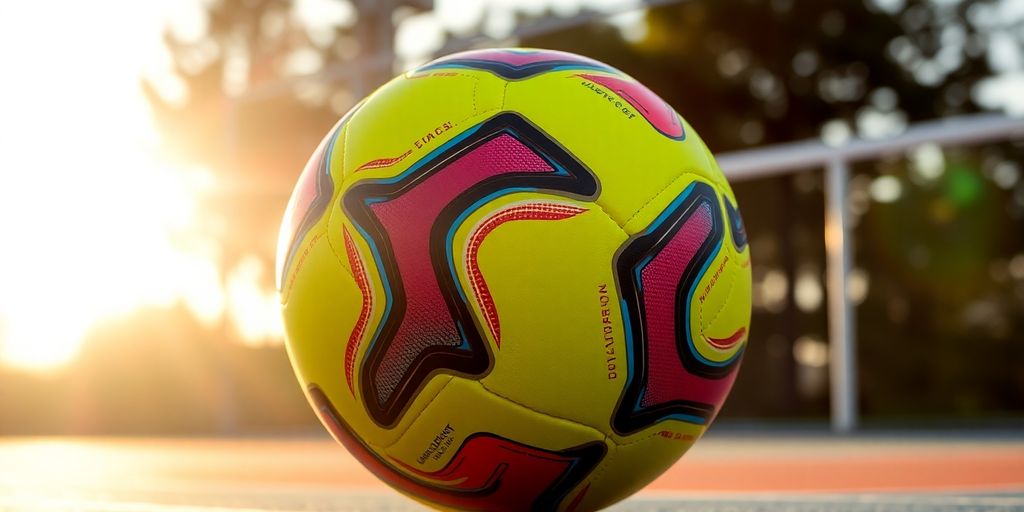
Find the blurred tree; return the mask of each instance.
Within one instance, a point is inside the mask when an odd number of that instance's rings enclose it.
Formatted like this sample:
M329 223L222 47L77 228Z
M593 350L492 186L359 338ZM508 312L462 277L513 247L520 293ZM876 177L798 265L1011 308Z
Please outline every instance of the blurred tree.
M292 179L321 136L335 120L337 113L323 107L330 99L322 86L300 87L285 94L259 94L259 87L317 66L317 62L337 58L339 49L346 47L342 24L325 33L313 33L294 18L290 0L218 0L209 4L206 33L198 39L187 39L169 30L164 37L173 57L175 71L186 83L184 98L165 99L153 83L143 84L154 111L154 116L171 152L186 163L204 165L215 172L219 189L215 204L205 205L206 211L226 225L233 235L222 239L235 244L223 247L225 268L229 268L247 253L255 252L267 262L273 257L273 235L283 208Z
M164 97L159 86L146 80L142 84L170 153L187 165L201 165L215 173L217 192L203 206L213 225L222 229L221 266L224 277L246 256L255 254L271 269L280 218L297 175L323 135L354 102L354 95L362 96L391 77L393 60L394 20L431 6L425 0L372 0L301 2L286 0L216 0L208 3L205 32L198 37L180 35L168 28L164 39L172 55L174 71L184 84L184 97ZM265 285L270 288L273 272L264 272ZM315 76L330 64L330 77Z
M995 38L1020 48L1021 32L999 17L999 0L926 1L835 0L808 3L790 0L692 1L650 10L640 30L599 23L527 39L522 45L575 51L608 62L644 82L679 110L716 152L817 136L836 143L849 136L882 137L895 133L911 122L984 109L977 93L979 83L1006 69L990 51ZM337 3L340 14L316 27L296 14L298 5L282 0L216 0L210 3L208 31L199 40L186 40L169 33L168 42L188 92L184 101L168 101L147 85L158 121L172 146L184 159L214 168L227 191L213 207L239 235L225 262L253 250L270 262L274 232L292 182L323 133L368 85L379 85L390 71L390 51L380 32L409 14L408 8L380 2ZM794 362L795 339L823 340L826 329L820 290L823 267L821 175L808 174L737 186L755 254L755 319L747 361L725 413L739 415L824 414L827 409L822 389L802 388L807 373ZM910 350L896 358L883 357L896 334L922 346L935 337L951 348L921 372L937 379L965 378L963 373L936 370L972 350L928 308L930 288L905 289L890 284L899 270L881 264L880 247L858 245L857 254L873 284L862 306L859 324L866 405L870 412L889 413L902 410L941 411L942 397L917 400L922 389L894 367L917 364ZM940 310L947 321L972 305L975 297L994 293L1018 334L1024 302L1023 283L980 281L980 290ZM1021 214L989 216L994 249L977 256L1008 263L1021 248ZM908 198L894 220L884 220L885 208L865 209L861 230L883 224L901 226L901 219L931 207L927 188ZM1009 388L977 407L1006 410L1021 406L1024 382L1014 377L995 378ZM991 375L1015 375L1020 359L1019 343L999 345ZM797 300L797 277L818 285L819 300ZM912 260L918 228L899 230L909 249L892 257ZM940 281L949 267L920 269L916 280ZM1024 184L990 198L1012 205L1015 197L1024 197ZM896 330L891 310L900 300L909 303ZM973 186L960 177L954 196L969 197ZM1020 157L1012 147L988 168ZM905 176L906 163L885 171ZM870 180L880 173L874 168L862 170ZM966 264L986 268L988 259ZM993 386L973 387L976 396Z
M963 16L972 1L951 5L923 1L909 2L898 10L886 11L857 0L837 0L824 2L748 1L737 4L694 2L652 10L648 16L648 34L616 63L656 90L694 123L717 151L819 136L826 123L838 121L867 136L880 136L879 129L897 130L906 122L979 109L966 94L978 80L992 75L983 52L963 54L967 39L978 35ZM942 27L959 27L965 33L954 58L942 40ZM566 37L573 48L608 38L579 37ZM876 126L885 119L895 126ZM904 58L906 52L917 58Z

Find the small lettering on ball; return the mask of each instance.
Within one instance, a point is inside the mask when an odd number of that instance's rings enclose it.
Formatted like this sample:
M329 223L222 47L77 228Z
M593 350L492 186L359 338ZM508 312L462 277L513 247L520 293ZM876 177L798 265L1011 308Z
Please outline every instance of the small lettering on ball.
M439 460L442 455L452 446L455 438L451 435L456 431L450 424L446 424L417 459L420 464L424 464L428 459Z
M606 363L607 379L612 380L617 379L617 360L614 342L614 329L611 320L611 298L609 294L607 283L603 283L598 286L598 300L600 308L601 321L604 351L606 358Z

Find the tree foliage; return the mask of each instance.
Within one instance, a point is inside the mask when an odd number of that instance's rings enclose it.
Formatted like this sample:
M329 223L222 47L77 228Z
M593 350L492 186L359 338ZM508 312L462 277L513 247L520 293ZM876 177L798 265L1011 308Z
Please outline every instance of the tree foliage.
M600 59L633 75L675 106L716 152L814 137L837 141L849 136L886 137L917 121L984 110L978 86L1006 68L992 53L993 39L1010 37L1020 49L1020 21L1000 19L998 0L928 1L833 0L814 2L787 0L740 0L729 2L694 0L649 10L642 34L599 23L526 39L522 45L573 51ZM943 175L931 181L916 179L914 163L900 156L857 168L851 201L863 203L857 213L857 259L872 284L859 309L864 404L868 413L963 413L1018 409L1024 401L1024 384L1013 365L1022 359L1024 283L1004 277L1010 261L1017 255L1024 266L1024 179L1004 188L993 179L997 169L1021 160L1020 148L1008 145L977 151L948 151ZM224 200L232 224L244 234L243 243L268 248L290 186L309 153L339 114L353 102L357 79L382 82L380 69L366 64L379 47L366 27L381 25L359 9L333 27L314 29L295 20L286 0L219 0L211 2L208 33L198 41L167 37L188 92L185 101L169 102L149 87L156 115L168 140L184 158L210 166L242 193ZM780 299L759 298L747 362L726 412L741 415L825 414L822 369L794 363L795 340L825 340L824 306L801 307L794 290L797 277L809 275L820 287L824 264L821 179L816 173L737 185L755 256L755 279L763 296L768 281L782 275L786 288ZM896 177L906 192L899 203L885 205L870 199L871 183L882 174ZM948 294L941 285L953 276L965 294ZM331 71L311 81L296 77L317 68ZM972 331L979 318L1002 328ZM977 349L991 355L982 363L968 357ZM943 259L951 246L970 248Z

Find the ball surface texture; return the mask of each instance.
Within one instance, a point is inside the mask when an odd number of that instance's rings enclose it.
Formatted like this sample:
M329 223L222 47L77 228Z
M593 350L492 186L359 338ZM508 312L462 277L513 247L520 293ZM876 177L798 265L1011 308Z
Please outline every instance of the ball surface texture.
M595 510L627 497L664 472L699 438L717 414L734 382L747 339L751 309L750 254L736 199L713 157L694 130L666 103L640 83L610 66L573 54L545 50L495 49L465 52L438 59L395 78L351 109L320 143L300 177L286 211L278 244L277 278L292 364L313 408L332 435L381 480L414 499L437 507L464 510Z

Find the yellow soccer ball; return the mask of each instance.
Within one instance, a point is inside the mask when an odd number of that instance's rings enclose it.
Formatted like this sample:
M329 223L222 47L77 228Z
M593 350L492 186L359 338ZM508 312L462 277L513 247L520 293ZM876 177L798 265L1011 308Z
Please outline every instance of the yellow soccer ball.
M594 510L628 497L665 471L702 435L722 405L734 381L747 338L751 309L750 253L735 197L714 159L694 130L658 96L625 74L600 62L564 52L518 49L470 51L441 58L393 79L348 112L320 144L302 173L286 211L279 240L277 277L292 364L312 406L332 435L381 480L416 500L442 508L474 510Z

